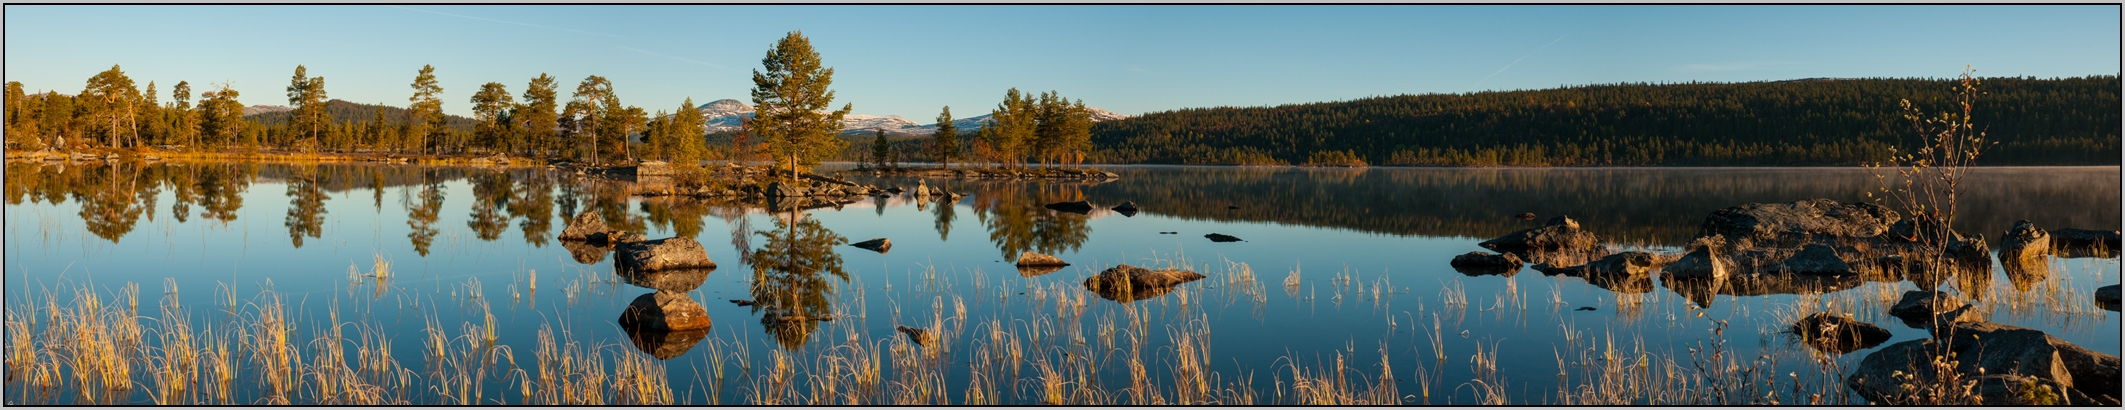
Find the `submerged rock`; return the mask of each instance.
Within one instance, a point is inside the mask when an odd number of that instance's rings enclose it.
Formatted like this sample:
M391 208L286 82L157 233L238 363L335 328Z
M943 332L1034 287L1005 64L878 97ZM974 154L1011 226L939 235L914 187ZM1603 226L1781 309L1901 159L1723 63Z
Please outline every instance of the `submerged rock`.
M1241 241L1241 239L1233 236L1219 233L1211 233L1204 236L1214 242L1232 242Z
M1863 238L1881 235L1901 218L1895 212L1873 204L1849 203L1827 199L1813 199L1786 203L1752 203L1716 211L1706 218L1700 228L1699 236L1722 235L1738 248L1761 246L1794 246L1814 241L1817 237L1840 238Z
M1110 209L1122 214L1127 217L1131 217L1138 212L1138 209L1133 202L1125 201L1125 202Z
M1792 325L1790 331L1799 336L1804 342L1821 349L1838 353L1846 353L1876 346L1890 338L1891 333L1883 328L1839 314L1823 312L1805 317Z
M1029 251L1024 251L1015 262L1016 266L1024 267L1033 266L1068 266L1069 264L1054 256L1037 253Z
M1094 207L1086 201L1077 201L1073 202L1061 202L1048 204L1044 207L1061 212L1066 212L1082 214L1088 214Z
M618 321L624 326L632 326L650 330L672 331L709 329L712 324L703 307L680 292L660 290L654 293L638 296L623 312Z
M603 239L593 237L603 235L609 229L601 216L594 210L585 210L575 216L559 235L558 239L569 240L603 242Z
M1450 266L1459 272L1469 276L1494 275L1504 275L1509 276L1519 271L1524 263L1516 256L1510 253L1498 254L1477 251L1455 256L1450 262Z
M886 238L874 238L874 239L853 243L851 246L876 252L882 254L888 253L892 245L891 241Z
M709 259L703 247L690 237L674 237L656 240L644 240L621 243L616 251L617 262L621 267L644 271L655 271L680 268L700 268L713 269L717 265Z
M926 329L920 328L914 328L906 326L896 326L896 330L903 334L907 335L912 342L918 346L926 346L934 340L934 335Z

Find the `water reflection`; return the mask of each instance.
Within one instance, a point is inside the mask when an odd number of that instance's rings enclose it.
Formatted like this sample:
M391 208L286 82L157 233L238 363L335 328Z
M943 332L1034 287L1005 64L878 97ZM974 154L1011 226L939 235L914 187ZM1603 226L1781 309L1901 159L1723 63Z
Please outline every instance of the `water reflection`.
M301 248L304 243L304 237L317 238L321 237L326 211L323 206L325 200L329 199L318 180L320 177L318 167L314 166L297 167L295 175L287 182L286 194L289 198L289 207L284 224L289 230L292 244L295 248Z
M443 180L431 172L424 172L422 176L421 190L417 197L409 195L406 188L401 189L401 202L408 214L408 224L411 230L407 235L416 252L423 257L429 255L429 248L440 231L433 226L440 215L442 205L445 198L443 190Z
M795 350L804 345L821 320L832 320L831 299L838 284L848 282L849 276L843 267L843 260L833 249L848 241L802 211L788 210L777 216L775 230L756 231L767 240L760 248L752 251L749 262L754 271L750 292L753 298L752 312L762 314L760 321L771 336L785 349Z
M1073 183L1044 184L1039 182L1028 188L1022 182L978 185L972 204L978 219L988 231L991 242L998 248L1003 258L1010 260L1026 250L1049 254L1073 251L1079 249L1091 233L1087 215L1049 210L1043 205L1053 202L1083 200L1082 185Z

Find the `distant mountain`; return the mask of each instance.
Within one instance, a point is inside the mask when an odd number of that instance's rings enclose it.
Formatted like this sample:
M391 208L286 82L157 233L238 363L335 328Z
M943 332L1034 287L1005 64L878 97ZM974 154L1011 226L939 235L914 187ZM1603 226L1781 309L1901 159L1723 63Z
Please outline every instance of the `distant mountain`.
M843 118L843 135L870 135L882 129L890 136L910 136L929 135L935 132L937 124L920 124L896 115L877 116L851 113ZM742 118L750 118L755 109L741 101L733 99L721 99L697 106L705 118L705 130L710 133L737 131ZM955 119L952 123L963 132L969 132L981 128L990 122L988 113L974 117ZM1094 122L1098 122L1131 118L1131 116L1089 107Z
M251 105L243 108L243 115L247 116L261 114L280 112L291 111L293 107L274 105Z
M326 112L331 115L333 122L350 121L360 123L372 122L380 105L357 103L334 99L326 102ZM253 105L244 108L246 119L266 125L277 125L285 122L292 107L268 105ZM386 123L394 125L404 124L406 109L397 107L383 106ZM471 127L477 122L470 118L454 115L445 115L445 125L449 127Z

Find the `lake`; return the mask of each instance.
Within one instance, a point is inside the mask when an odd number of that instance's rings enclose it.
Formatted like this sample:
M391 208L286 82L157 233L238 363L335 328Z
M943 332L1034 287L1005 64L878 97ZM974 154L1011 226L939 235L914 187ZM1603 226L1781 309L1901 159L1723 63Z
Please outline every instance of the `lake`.
M1884 181L1859 168L1335 169L1100 165L1123 177L1109 182L921 181L970 196L953 202L899 195L800 211L716 200L630 197L631 182L590 178L548 169L237 163L8 163L6 167L5 258L10 365L5 397L9 403L654 403L709 404L974 403L1479 404L1661 403L1662 391L1747 390L1731 402L1854 403L1841 380L1873 347L1842 354L1801 344L1785 330L1801 315L1831 307L1892 331L1888 344L1927 336L1884 313L1914 282L1858 280L1826 286L1768 286L1687 296L1657 280L1610 282L1522 270L1502 275L1463 275L1447 263L1483 241L1568 214L1615 249L1679 252L1711 212L1730 206L1820 198L1867 203ZM2121 223L2118 167L1978 168L1965 183L1955 228L1998 241L2018 219L2046 228L2117 229ZM2031 328L2102 353L2120 354L2119 313L2093 307L2093 288L2120 282L2117 258L2054 258L2052 276L2032 280L1995 271L1945 286L1976 297L1989 321ZM617 274L610 251L555 239L574 214L593 210L613 227L653 239L680 236L697 239L720 267L704 275L650 279ZM705 332L628 329L616 319L652 287L675 287L705 310L714 326ZM163 346L182 332L206 362L232 362L233 388L166 388ZM1116 264L1195 271L1206 278L1158 292L1118 295L1088 291L1085 280ZM85 369L124 367L137 386L103 391L69 375L40 388L37 369ZM117 366L84 361L91 336L51 334L85 325L116 326ZM1072 265L1049 273L1011 264L1026 250L1057 256ZM1083 215L1045 209L1047 203L1082 200L1096 207ZM873 237L892 240L884 254L846 245ZM913 188L913 179L851 177L855 182ZM1106 209L1127 200L1142 209L1131 216ZM934 339L917 347L901 325ZM1208 233L1230 234L1244 241L1212 242ZM540 358L570 358L565 368Z

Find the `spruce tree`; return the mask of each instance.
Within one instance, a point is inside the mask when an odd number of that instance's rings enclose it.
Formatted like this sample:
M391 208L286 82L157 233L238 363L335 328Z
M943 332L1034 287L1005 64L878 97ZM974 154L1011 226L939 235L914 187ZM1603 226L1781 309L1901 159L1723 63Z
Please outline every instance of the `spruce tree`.
M813 164L840 151L847 143L836 136L841 130L841 122L853 106L847 103L839 111L825 112L835 97L830 87L834 70L823 66L819 55L800 32L790 32L767 52L762 62L765 73L755 69L753 77L752 99L756 108L752 130L790 173L789 178L793 183L800 166Z
M876 130L872 148L872 158L874 165L874 169L882 170L886 168L890 149L885 133L883 129Z
M690 166L697 165L705 153L704 117L689 97L682 102L682 106L670 116L670 127L667 133L669 140L673 143L671 156L675 162Z
M959 154L959 141L956 128L949 107L945 106L937 119L937 131L933 134L932 148L934 156L938 159L945 169L949 169L950 161Z

